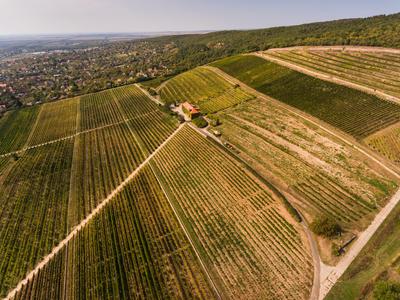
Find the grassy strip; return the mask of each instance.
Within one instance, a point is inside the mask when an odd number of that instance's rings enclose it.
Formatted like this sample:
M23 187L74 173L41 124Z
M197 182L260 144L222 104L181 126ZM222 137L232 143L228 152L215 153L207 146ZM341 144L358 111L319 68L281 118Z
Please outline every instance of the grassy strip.
M400 282L399 277L400 263L399 259L400 251L400 224L399 220L400 212L400 204L398 204L392 212L365 247L330 292L325 300L344 299L342 300L359 299L370 299L373 289L377 282L383 280L391 280Z

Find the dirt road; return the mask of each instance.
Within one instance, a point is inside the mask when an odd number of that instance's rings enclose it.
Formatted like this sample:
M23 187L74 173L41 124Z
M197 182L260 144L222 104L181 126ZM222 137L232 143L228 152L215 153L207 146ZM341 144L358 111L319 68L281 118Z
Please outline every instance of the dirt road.
M145 167L152 158L174 137L180 130L183 126L183 124L178 127L176 131L170 135L162 144L139 165L129 176L102 201L98 206L69 233L67 237L60 242L56 247L52 249L51 253L44 257L42 261L21 281L18 284L13 290L9 292L5 299L8 300L14 297L17 292L30 280L38 273L40 269L44 267L69 241L82 229L109 203L140 171L144 167Z
M360 252L393 209L400 200L400 189L391 199L388 203L376 216L374 220L366 230L360 234L358 238L347 253L342 259L336 267L325 266L325 265L319 262L319 280L314 282L312 297L311 299L323 299L339 278L345 271ZM244 83L229 75L217 68L211 67L207 67L223 77L228 81L232 83L238 84L244 89L261 98L272 102L311 123L318 127L352 147L379 165L394 176L400 179L400 175L398 172L387 166L377 158L370 154L359 145L352 141L337 133L309 117L303 113L299 112L295 109L263 94L244 84ZM315 243L311 248L313 251L317 251L317 247ZM315 291L319 286L319 293Z
M335 132L334 129L328 128L328 125L323 125L322 121L317 120L303 112L300 111L292 107L266 95L254 89L233 77L219 69L211 66L207 66L208 69L212 70L224 78L228 81L235 84L239 84L242 88L252 94L257 96L257 97L273 103L278 106L307 121L318 127L333 136L337 138L346 144L352 147L376 163L388 172L400 180L400 174L396 171L389 167L379 159L365 150L364 151L363 146L350 139L345 138L345 134Z
M330 272L323 278L321 278L321 282L319 299L322 300L327 295L330 290L338 280L344 273L349 266L358 255L374 234L379 227L385 220L397 204L400 203L400 188L395 195L391 199L385 207L378 213L373 221L366 230L362 232L358 238L353 244L349 250L336 266L331 268Z
M340 78L336 76L326 74L322 72L317 71L311 68L306 67L281 59L276 57L268 54L274 51L274 48L264 52L258 52L253 54L257 56L267 60L278 64L291 69L320 79L338 84L362 91L369 94L374 95L383 99L389 101L400 104L400 99L384 92L384 91L371 88Z

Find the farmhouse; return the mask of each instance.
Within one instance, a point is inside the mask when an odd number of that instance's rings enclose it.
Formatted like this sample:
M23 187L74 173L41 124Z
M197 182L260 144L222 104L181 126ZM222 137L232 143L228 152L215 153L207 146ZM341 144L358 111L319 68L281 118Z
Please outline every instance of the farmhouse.
M182 107L182 111L192 119L198 117L200 115L200 111L188 102L184 102L181 106Z

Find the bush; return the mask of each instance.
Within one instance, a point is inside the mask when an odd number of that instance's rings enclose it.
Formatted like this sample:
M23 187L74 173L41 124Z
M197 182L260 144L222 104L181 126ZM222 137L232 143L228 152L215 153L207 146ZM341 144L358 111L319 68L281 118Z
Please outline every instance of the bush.
M221 124L220 121L220 120L217 116L213 115L208 115L210 116L207 116L210 122L210 125L214 127L215 127Z
M199 117L191 121L197 126L197 127L202 128L206 127L208 124L206 120L202 117Z
M374 299L381 300L396 300L400 299L400 284L398 283L381 281L376 284L376 285L373 292L374 298Z
M310 227L313 232L318 235L324 236L330 238L341 234L342 230L339 224L334 221L333 219L326 216L322 216L317 218L312 222Z

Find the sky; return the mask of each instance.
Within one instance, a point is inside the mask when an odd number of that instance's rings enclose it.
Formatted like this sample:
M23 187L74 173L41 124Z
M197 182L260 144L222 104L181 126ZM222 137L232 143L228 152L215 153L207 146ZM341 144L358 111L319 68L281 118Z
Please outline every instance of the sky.
M235 0L92 0L0 0L0 35L80 33L150 32L214 30L233 29L263 28L276 26L297 24L345 18L362 17L400 12L400 0L335 0L331 1L317 0L247 0L243 1Z

